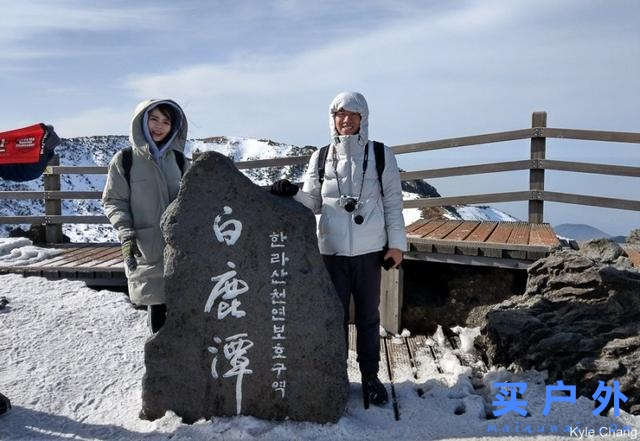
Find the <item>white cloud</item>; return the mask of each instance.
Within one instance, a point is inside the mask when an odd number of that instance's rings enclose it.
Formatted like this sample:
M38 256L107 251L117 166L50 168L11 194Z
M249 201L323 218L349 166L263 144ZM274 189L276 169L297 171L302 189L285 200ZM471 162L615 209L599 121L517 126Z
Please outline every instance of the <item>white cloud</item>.
M0 27L0 44L6 45L22 41L28 41L36 35L41 35L53 31L85 31L89 32L110 31L135 28L140 29L155 29L166 24L171 19L174 8L162 7L140 7L132 6L121 8L106 7L77 0L57 1L53 4L47 0L36 0L27 2L7 1L2 3L2 23ZM5 59L11 54L18 58L37 57L43 54L37 50L28 50L22 51L12 50L1 55Z
M53 119L51 122L54 126L57 134L62 137L68 137L123 134L129 134L131 115L134 109L120 109L108 107L89 109L67 117Z
M456 136L487 131L526 127L532 110L563 112L564 107L578 108L575 116L594 100L606 107L608 90L614 88L620 56L610 47L632 49L638 44L615 34L600 35L589 25L558 22L538 33L540 22L534 18L547 16L554 12L558 18L569 14L575 2L558 3L549 1L506 3L494 0L460 4L456 9L435 12L359 30L350 38L327 39L326 46L290 55L237 57L224 63L203 63L157 73L131 75L126 84L137 98L172 97L183 103L197 136L224 134L243 136L267 136L294 143L323 143L326 139L326 109L331 98L341 90L355 89L364 92L372 103L372 126L398 142L417 141L426 138ZM638 72L638 58L625 62ZM601 87L592 93L594 77Z

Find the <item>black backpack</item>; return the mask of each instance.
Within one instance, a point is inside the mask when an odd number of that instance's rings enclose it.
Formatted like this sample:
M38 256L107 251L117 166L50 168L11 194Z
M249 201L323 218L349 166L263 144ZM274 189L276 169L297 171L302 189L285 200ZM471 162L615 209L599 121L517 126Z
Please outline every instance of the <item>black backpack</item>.
M122 162L127 183L130 187L130 176L132 165L133 150L130 146L126 148L122 149L123 154L122 158ZM177 164L181 172L181 175L184 175L185 158L183 153L178 151L174 150L174 153Z
M384 197L384 193L382 181L382 176L385 166L385 159L384 144L373 140L375 161L379 184L382 196ZM320 149L318 160L318 174L320 185L322 186L324 180L326 159L328 154L329 144Z

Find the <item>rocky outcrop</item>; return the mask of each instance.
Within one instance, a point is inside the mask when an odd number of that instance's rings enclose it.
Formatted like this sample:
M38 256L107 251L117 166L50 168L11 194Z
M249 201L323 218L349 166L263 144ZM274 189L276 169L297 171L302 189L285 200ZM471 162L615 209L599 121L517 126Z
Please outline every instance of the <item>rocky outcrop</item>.
M559 250L533 264L528 271L527 289L524 295L514 297L502 303L487 314L476 347L485 354L489 365L517 366L526 369L548 370L550 383L561 379L567 384L575 384L579 394L591 397L600 381L609 382L616 379L620 384L620 390L630 399L620 407L636 414L640 414L640 273L632 267L623 250L616 243L606 240L593 240L584 245L580 251Z
M640 228L631 231L626 239L626 243L640 246Z

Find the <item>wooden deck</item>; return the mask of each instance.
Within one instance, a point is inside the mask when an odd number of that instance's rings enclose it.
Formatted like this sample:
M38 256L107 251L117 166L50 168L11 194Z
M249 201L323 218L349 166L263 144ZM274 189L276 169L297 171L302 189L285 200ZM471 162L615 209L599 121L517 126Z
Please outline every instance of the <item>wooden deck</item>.
M447 220L426 220L422 219L415 222L407 227L407 237L410 249L407 257L415 259L475 265L500 266L525 269L532 262L549 254L552 249L560 244L552 228L547 224L533 224L525 222L502 222Z
M16 273L28 276L40 276L52 279L65 279L86 281L89 285L102 286L126 286L126 281L120 244L114 243L102 243L100 244L67 244L51 246L61 250L59 254L44 260L24 266L0 266L0 273Z

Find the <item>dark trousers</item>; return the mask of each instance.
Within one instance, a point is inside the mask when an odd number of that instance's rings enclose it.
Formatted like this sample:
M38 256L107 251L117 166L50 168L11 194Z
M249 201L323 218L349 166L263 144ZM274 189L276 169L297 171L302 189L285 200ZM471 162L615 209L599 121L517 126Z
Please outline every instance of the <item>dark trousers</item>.
M341 256L323 255L324 262L332 280L343 307L344 313L344 326L345 338L348 338L348 327L350 298L353 294L355 308L355 323L357 331L357 353L360 370L364 376L378 373L380 346L379 328L380 320L379 312L381 269L381 251L357 256Z
M148 318L147 322L149 327L153 333L157 333L164 324L166 320L167 312L167 308L165 304L156 304L154 305L148 305L147 309L148 313Z

